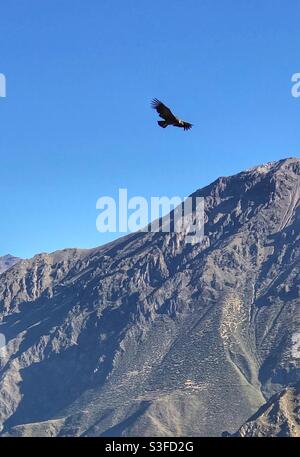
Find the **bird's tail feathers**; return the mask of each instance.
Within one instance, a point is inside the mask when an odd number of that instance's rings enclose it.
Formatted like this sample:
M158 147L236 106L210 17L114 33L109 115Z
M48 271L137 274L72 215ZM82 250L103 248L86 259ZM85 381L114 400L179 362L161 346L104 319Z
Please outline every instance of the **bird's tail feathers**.
M159 126L163 128L166 128L168 125L169 124L165 121L157 121Z

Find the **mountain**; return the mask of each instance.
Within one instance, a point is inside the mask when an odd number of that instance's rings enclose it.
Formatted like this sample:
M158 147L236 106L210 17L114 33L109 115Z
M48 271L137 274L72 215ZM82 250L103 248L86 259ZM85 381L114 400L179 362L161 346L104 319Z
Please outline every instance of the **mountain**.
M275 394L298 382L300 373L298 344L299 338L300 246L300 159L286 159L250 169L234 176L219 178L210 185L195 192L192 196L203 196L205 201L205 236L201 243L187 244L182 233L134 233L99 248L87 250L69 249L24 260L0 276L0 332L5 335L7 342L0 358L0 421L3 436L220 436L225 433L233 434Z
M0 274L2 273L13 266L14 265L22 259L9 255L9 254L1 257L0 258Z
M256 437L268 436L279 437L300 437L300 383L298 383L293 387L286 388L281 392L274 395L264 406L260 408L258 412L245 423L235 435L241 437L247 436Z

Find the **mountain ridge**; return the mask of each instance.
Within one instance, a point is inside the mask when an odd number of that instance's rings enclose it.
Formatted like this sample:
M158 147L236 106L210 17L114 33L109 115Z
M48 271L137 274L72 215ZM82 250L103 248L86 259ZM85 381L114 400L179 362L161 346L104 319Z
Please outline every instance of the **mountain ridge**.
M249 419L238 431L234 436L239 437L262 437L266 436L279 437L300 437L300 384L299 382L293 386L287 387L270 398L268 402L259 409L256 414Z

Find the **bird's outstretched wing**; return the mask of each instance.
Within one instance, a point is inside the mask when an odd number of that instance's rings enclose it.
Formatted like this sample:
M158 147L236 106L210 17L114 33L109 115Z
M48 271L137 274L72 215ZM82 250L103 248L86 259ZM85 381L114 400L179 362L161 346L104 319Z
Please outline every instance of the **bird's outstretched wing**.
M183 124L183 126L184 130L188 130L192 128L193 124L184 121Z
M151 103L152 108L156 110L158 113L160 117L168 121L176 122L178 120L177 119L168 107L164 105L161 101L155 98L154 98Z

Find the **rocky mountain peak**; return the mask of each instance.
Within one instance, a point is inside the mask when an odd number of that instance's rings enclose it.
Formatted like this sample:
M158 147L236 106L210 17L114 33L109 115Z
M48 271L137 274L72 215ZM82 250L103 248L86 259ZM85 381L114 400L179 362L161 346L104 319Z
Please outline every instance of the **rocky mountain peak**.
M0 258L0 274L10 268L21 260L20 258L8 254L1 257Z

